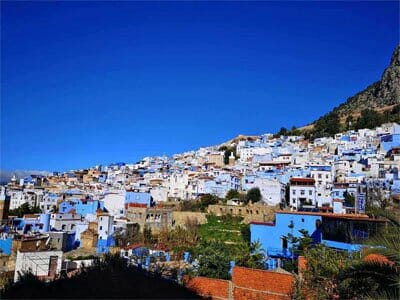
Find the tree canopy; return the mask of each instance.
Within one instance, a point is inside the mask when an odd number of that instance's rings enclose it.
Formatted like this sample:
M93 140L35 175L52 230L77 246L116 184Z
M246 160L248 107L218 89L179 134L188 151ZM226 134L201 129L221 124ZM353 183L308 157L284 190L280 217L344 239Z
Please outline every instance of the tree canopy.
M246 197L246 202L252 201L253 203L261 201L262 197L260 189L257 187L253 188L252 188L247 192Z
M32 207L28 204L30 203L25 203L23 204L17 208L9 211L9 215L12 216L23 217L23 215L28 214L30 214L41 213L41 209L37 206Z

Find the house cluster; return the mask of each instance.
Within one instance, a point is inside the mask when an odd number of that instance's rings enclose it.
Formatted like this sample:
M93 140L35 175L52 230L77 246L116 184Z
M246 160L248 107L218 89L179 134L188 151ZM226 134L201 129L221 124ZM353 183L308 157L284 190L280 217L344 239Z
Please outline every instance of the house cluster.
M162 229L185 225L185 218L194 218L198 222L207 222L203 213L177 212L170 203L175 201L192 201L205 194L210 194L223 198L231 190L246 192L255 187L260 189L262 200L247 207L241 207L239 201L231 200L228 206L211 206L209 210L217 215L226 214L245 215L246 222L254 221L252 233L255 239L264 240L258 235L266 225L261 223L271 219L271 207L284 209L277 221L287 226L286 214L310 214L318 217L299 217L301 222L314 222L316 218L329 220L329 214L361 214L367 202L400 197L400 126L396 124L386 124L377 128L345 132L331 137L319 138L311 142L300 136L276 136L265 134L257 137L239 139L222 147L212 146L171 156L147 157L136 163L118 163L62 173L57 172L47 175L33 175L18 180L14 177L0 191L0 217L2 224L0 235L0 245L2 270L14 273L16 281L20 272L31 270L35 275L51 279L62 271L66 252L75 249L87 249L99 253L111 252L115 244L115 234L124 231L132 224L139 224L140 229L149 228L156 232ZM27 204L31 207L38 207L41 212L36 214L26 214L20 217L10 215L8 211L17 209ZM279 239L279 246L272 244L265 247L284 249L287 242ZM358 226L351 229L362 231ZM271 233L277 228L271 226Z

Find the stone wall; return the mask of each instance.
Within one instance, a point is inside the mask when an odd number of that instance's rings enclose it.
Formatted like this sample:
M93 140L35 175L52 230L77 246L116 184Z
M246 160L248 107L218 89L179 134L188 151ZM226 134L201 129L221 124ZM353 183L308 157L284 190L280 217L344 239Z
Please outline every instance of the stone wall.
M233 216L240 216L244 218L243 222L247 223L254 222L269 222L273 221L274 217L274 212L278 208L274 206L270 206L263 204L259 204L257 203L253 204L249 203L249 204L245 206L223 205L208 205L208 212L218 216L228 215L229 214Z

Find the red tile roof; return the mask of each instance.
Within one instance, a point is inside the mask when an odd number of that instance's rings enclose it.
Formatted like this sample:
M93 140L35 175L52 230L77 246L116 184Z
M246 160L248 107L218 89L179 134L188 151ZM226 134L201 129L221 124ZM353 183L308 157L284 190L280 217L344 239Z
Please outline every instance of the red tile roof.
M294 177L290 179L290 183L296 182L301 183L315 183L315 180L312 178L306 178Z

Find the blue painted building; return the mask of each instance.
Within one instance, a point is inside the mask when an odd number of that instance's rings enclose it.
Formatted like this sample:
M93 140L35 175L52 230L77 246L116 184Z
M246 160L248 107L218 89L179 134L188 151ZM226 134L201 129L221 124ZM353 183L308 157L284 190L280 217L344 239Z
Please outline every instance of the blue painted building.
M1 253L8 255L12 254L11 253L12 245L12 238L10 237L3 237L5 238L0 238L0 249Z
M107 239L99 239L97 243L97 248L96 252L99 253L109 253L111 247L115 246L115 240L112 236L108 236Z
M385 135L381 137L381 146L384 150L386 152L390 151L391 149L396 147L400 147L400 125L395 124L397 125L394 126L393 133L391 134Z
M84 217L88 214L95 214L98 209L104 210L104 202L99 200L87 200L77 199L73 198L62 202L59 207L59 213L67 213L71 211L73 209L75 209L76 213L81 215Z
M360 250L365 239L378 233L384 223L382 220L371 219L366 216L365 217L350 215L344 215L324 213L299 212L281 211L275 214L275 223L262 223L254 222L250 224L251 238L251 242L259 241L269 257L290 257L290 250L292 246L286 237L290 233L297 238L302 236L299 230L307 230L310 235L315 232L317 219L322 222L322 242L329 247L349 251L356 251Z
M146 207L151 207L153 203L152 198L150 193L140 192L134 192L128 191L130 192L126 192L125 200L125 204L130 203L146 204L148 206Z

